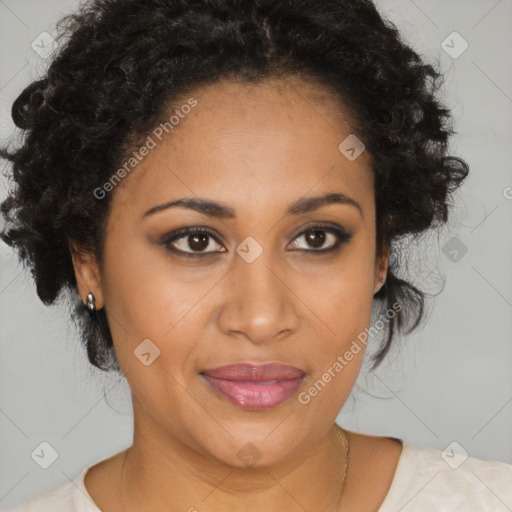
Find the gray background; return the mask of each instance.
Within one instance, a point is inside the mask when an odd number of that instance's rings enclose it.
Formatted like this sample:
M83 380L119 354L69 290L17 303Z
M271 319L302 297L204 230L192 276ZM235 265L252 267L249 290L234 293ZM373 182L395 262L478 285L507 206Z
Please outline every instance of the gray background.
M346 428L372 434L398 436L412 443L444 449L456 440L471 456L512 463L512 253L511 220L512 216L511 127L512 86L511 45L512 0L477 0L380 0L377 7L395 23L414 48L432 62L438 61L446 77L444 99L455 115L457 134L452 142L452 153L463 157L471 166L470 177L457 195L449 226L424 241L424 245L411 248L415 283L435 294L444 278L447 282L441 294L429 303L429 319L422 329L400 341L401 352L394 351L373 375L364 366L352 395L337 420ZM1 344L0 401L0 506L6 509L74 477L81 469L132 444L132 422L129 389L124 380L103 375L89 366L65 306L46 308L37 297L31 278L24 272L9 248L2 242L0 285ZM0 0L0 78L1 140L3 144L13 131L9 108L21 89L44 70L46 61L30 47L43 31L54 33L54 22L77 5L76 0ZM41 469L30 455L43 440L53 445L59 456L48 469ZM455 30L470 44L466 52L454 60L440 45ZM441 249L454 247L454 243L468 251L457 261L452 261ZM6 182L2 181L1 198L5 197ZM368 355L376 346L371 343Z

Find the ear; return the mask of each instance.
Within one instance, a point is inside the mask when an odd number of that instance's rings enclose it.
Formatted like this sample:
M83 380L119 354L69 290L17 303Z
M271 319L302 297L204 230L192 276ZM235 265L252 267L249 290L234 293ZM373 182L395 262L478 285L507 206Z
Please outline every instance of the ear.
M70 244L70 248L75 275L77 283L78 291L84 303L86 302L86 298L89 293L93 293L95 298L95 303L98 310L103 307L103 300L101 282L99 267L95 257L89 252L81 250L76 244Z
M375 270L374 290L374 294L378 292L383 286L386 279L387 272L389 261L390 247L388 244L385 248L380 256L376 259Z

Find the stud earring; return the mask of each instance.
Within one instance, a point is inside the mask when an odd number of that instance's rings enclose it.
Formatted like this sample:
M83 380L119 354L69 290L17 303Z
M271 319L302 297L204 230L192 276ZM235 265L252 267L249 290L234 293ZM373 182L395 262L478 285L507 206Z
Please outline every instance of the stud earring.
M91 314L94 314L96 311L95 301L95 297L93 293L91 291L87 296L85 305Z

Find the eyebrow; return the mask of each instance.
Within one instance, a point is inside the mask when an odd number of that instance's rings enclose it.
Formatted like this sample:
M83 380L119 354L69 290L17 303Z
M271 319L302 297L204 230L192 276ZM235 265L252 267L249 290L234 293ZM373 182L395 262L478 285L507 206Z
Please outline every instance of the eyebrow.
M224 204L210 200L196 197L197 198L183 198L164 203L151 208L143 214L142 219L167 209L171 208L180 207L190 209L209 216L224 219L232 219L236 218L236 213L234 209ZM359 202L342 193L329 193L321 196L307 197L303 197L288 205L285 212L286 216L309 213L327 205L336 204L351 205L358 209L359 213L363 218L363 210Z

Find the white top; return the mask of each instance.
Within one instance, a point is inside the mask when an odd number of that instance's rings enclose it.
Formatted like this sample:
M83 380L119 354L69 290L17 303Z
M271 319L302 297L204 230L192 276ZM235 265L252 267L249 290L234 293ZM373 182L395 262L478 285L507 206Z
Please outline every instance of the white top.
M403 447L391 486L385 499L378 512L463 512L512 512L512 464L496 461L487 461L471 457L464 460L453 451L445 452L429 447L417 446L400 439ZM84 477L90 466L82 470L73 480L52 489L14 508L11 512L101 512L88 493L84 485Z

